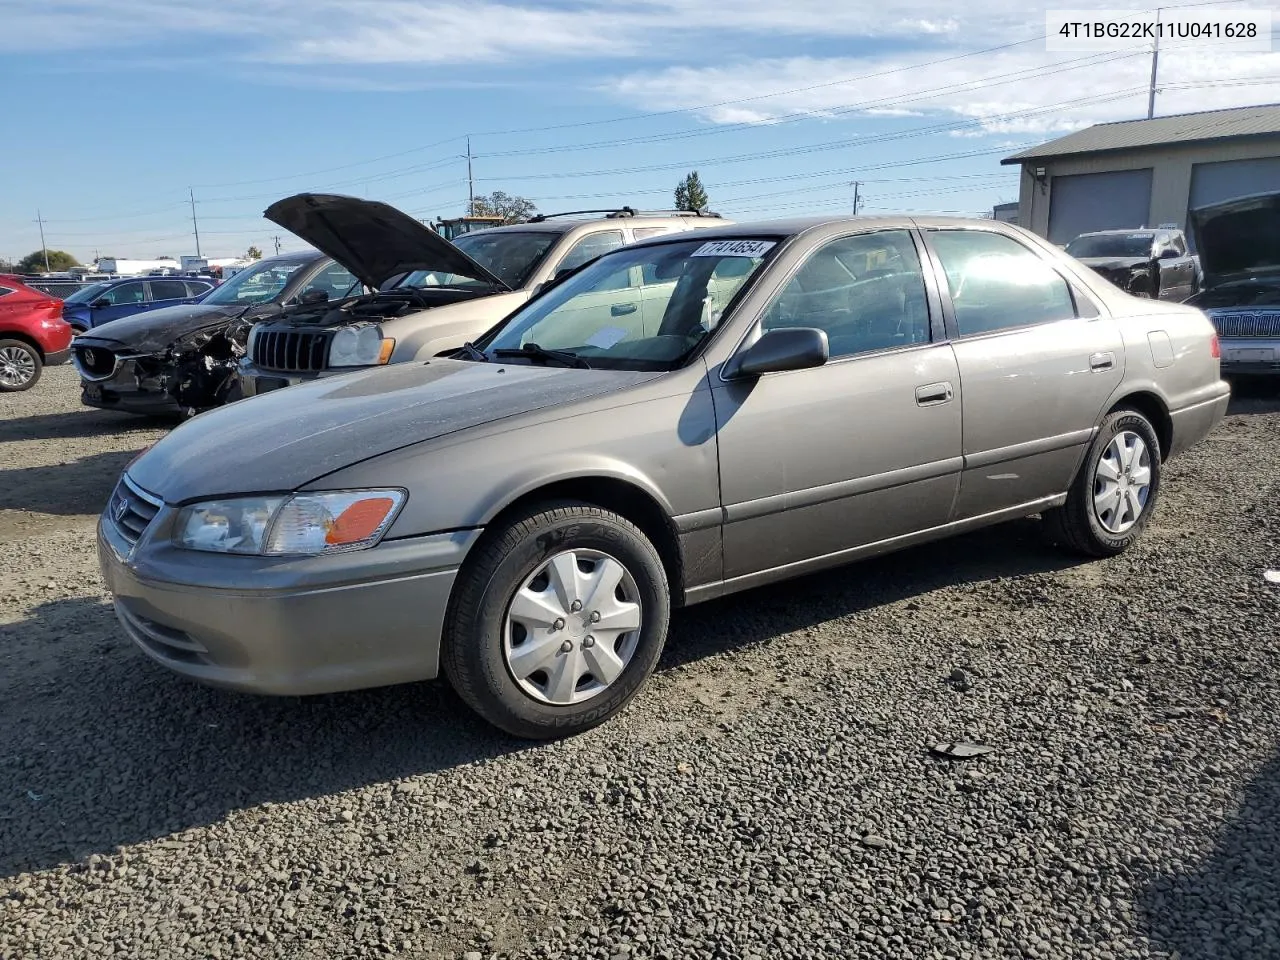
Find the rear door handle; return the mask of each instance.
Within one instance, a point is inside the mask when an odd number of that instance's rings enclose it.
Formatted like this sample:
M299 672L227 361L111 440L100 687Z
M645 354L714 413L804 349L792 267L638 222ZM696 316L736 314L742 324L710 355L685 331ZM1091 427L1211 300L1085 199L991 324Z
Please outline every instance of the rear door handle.
M616 304L611 307L611 315L616 317L631 314L637 311L637 306L634 304Z
M945 381L918 386L915 391L916 403L921 406L926 406L942 404L948 402L953 399L953 387L950 382Z
M1107 352L1103 353L1095 353L1090 358L1090 368L1095 371L1108 370L1113 368L1115 364L1115 357L1113 353Z

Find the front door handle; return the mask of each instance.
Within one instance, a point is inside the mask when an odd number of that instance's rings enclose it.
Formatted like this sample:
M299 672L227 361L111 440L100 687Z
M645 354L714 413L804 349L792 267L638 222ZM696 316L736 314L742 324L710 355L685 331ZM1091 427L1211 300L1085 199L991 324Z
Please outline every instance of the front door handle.
M1113 353L1108 352L1096 353L1090 357L1090 368L1095 371L1100 371L1112 369L1115 364L1115 357Z
M611 307L611 315L616 317L631 314L637 311L637 306L634 304L616 304Z
M926 406L942 404L948 402L953 399L953 387L950 382L944 381L918 386L915 391L916 403L921 406Z

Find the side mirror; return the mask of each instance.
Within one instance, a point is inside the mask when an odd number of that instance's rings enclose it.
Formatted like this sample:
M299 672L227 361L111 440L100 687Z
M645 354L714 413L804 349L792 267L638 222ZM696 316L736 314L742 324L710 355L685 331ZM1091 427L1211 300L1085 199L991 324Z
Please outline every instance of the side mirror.
M731 378L755 377L767 373L805 369L824 365L829 358L829 347L827 333L821 329L796 327L774 329L763 334L753 345L730 361L731 367L725 374Z
M107 298L100 298L89 304L93 308L104 308L112 305L112 301Z
M327 292L323 290L311 290L297 299L300 304L309 305L327 302L329 300L329 296Z

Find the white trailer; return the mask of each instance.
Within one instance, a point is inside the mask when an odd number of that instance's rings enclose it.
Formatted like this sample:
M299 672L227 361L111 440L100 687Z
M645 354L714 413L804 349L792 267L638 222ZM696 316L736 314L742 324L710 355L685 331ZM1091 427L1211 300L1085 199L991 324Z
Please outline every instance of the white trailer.
M176 272L181 272L182 268L179 261L171 259L156 259L152 260L132 259L102 258L95 263L97 272L110 274L118 276L144 276L155 270L171 269Z

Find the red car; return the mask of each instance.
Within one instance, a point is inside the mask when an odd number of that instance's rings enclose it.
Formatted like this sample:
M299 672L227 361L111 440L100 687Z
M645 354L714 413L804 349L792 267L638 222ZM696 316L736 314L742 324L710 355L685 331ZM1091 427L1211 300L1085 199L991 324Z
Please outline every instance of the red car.
M16 392L28 389L38 382L43 366L63 363L69 358L73 329L62 317L62 301L28 286L18 276L0 274L0 392Z

